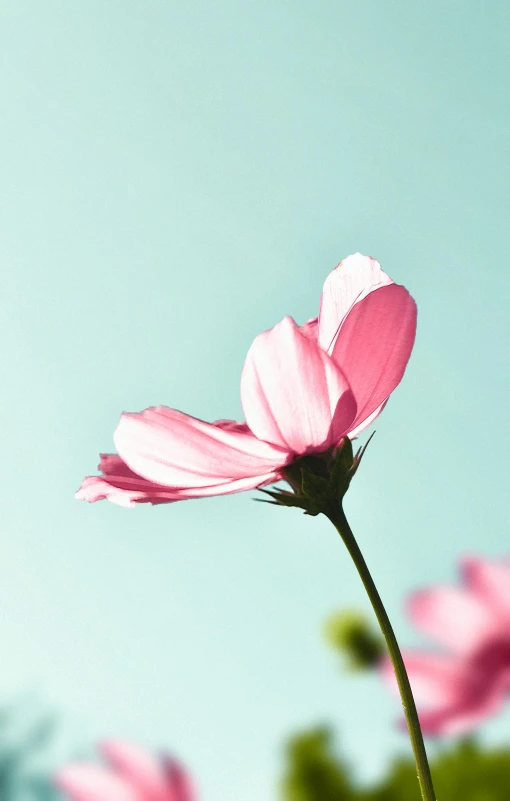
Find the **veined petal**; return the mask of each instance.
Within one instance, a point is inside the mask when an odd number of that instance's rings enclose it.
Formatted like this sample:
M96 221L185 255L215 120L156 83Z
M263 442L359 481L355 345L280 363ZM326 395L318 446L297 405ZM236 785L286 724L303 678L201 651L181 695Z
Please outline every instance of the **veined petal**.
M104 474L100 476L87 476L83 481L81 486L74 496L79 500L84 500L90 503L105 499L119 506L132 507L139 503L149 503L154 504L168 503L181 499L177 491L151 482L134 473L117 454L101 454L98 469Z
M474 652L498 633L501 627L500 621L496 620L490 607L474 593L462 588L444 586L417 592L408 600L408 610L413 623L422 631L456 653L465 654Z
M332 358L342 369L354 394L357 405L357 415L351 430L362 428L370 416L383 405L402 378L414 344L417 313L415 302L404 287L396 284L391 284L375 289L352 308L341 327L332 352Z
M343 373L310 337L303 335L296 324L289 316L272 329L261 334L256 338L246 357L241 379L241 400L248 425L257 437L296 454L324 450L338 442L348 429L356 414L356 407L352 393Z
M168 779L165 769L164 763L140 747L132 743L123 741L105 741L100 746L100 750L114 768L116 772L138 791L140 798L146 798L152 801L167 801L169 796Z
M377 418L384 408L387 402L387 399L371 413L368 417L357 423L353 429L348 431L348 435L351 440L355 439L364 430Z
M288 462L289 454L280 449L258 439L251 433L233 430L202 421L175 410L160 406L147 409L140 413L124 413L115 432L114 439L119 455L134 472L153 482L179 490L186 490L180 496L194 497L187 492L238 483L240 488L227 490L232 492L248 488L243 482L255 487L268 480L267 476L276 472ZM196 497L207 493L198 491Z
M316 342L318 341L318 318L311 318L299 327L300 332L305 336Z
M246 423L241 423L237 421L229 419L219 419L215 421L214 420L213 425L222 428L226 430L235 431L239 433L246 433L251 434L250 430Z
M339 329L344 319L353 306L375 289L381 286L392 284L391 278L383 272L378 262L373 258L357 253L346 258L330 273L325 282L322 293L319 317L319 327L318 338L319 344L326 352L331 353Z
M87 763L73 763L66 766L57 773L54 780L56 785L73 801L140 801L139 793L123 779L103 767Z
M102 454L99 468L105 472L105 476L89 476L84 479L80 488L75 494L76 499L94 502L105 499L119 506L130 508L142 503L149 503L156 505L215 495L231 494L278 482L281 478L280 473L275 471L242 479L228 480L223 483L183 489L163 486L147 480L136 474L115 454ZM113 467L117 464L121 465L117 468Z
M198 487L191 487L179 490L179 494L177 500L184 500L221 495L232 494L265 486L269 484L274 483L282 479L281 471L273 471L264 474L260 474L239 479L234 479L218 484L205 485Z

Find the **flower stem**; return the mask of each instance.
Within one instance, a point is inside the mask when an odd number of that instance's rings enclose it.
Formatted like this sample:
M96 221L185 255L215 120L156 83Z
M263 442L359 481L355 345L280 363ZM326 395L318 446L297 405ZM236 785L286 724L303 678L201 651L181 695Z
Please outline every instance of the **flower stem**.
M413 695L400 650L386 611L362 554L346 518L341 503L331 507L325 513L340 534L357 569L370 600L386 642L391 660L394 668L416 763L417 774L423 801L436 801L431 775Z

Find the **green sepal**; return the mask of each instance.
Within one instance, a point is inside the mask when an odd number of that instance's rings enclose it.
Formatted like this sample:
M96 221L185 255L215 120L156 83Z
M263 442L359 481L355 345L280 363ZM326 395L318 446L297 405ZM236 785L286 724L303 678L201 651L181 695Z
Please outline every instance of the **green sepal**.
M268 501L259 498L255 500L281 506L296 507L303 509L306 514L310 500L297 494L283 490L268 490L259 488L259 491L271 497L273 500Z
M326 513L341 502L347 490L370 440L354 454L351 441L345 436L335 451L331 449L319 454L305 455L282 470L283 477L290 485L293 491L277 489L273 490L260 489L273 500L266 502L281 506L301 508L305 514L314 516L322 513Z
M303 495L309 498L315 498L318 494L322 494L328 489L328 479L321 476L316 475L302 467L301 470L301 490Z

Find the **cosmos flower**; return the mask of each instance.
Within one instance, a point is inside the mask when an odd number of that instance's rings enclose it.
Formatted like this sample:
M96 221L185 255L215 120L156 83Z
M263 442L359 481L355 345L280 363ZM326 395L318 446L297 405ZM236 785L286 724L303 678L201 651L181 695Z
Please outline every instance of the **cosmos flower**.
M86 477L76 497L92 502L104 498L126 507L147 502L155 504L232 493L259 487L281 480L284 470L305 455L334 451L345 437L354 438L376 418L403 376L414 342L416 326L416 304L405 288L394 283L375 260L357 253L341 262L325 280L318 316L300 327L288 316L271 329L257 336L247 355L241 377L241 400L246 423L224 420L208 423L162 405L140 413L123 413L114 436L118 455L101 455L101 476Z
M416 702L423 732L429 735L451 735L469 732L490 716L499 711L510 688L510 560L497 562L476 558L464 558L460 564L462 583L460 587L441 586L417 592L408 600L408 611L413 624L439 644L440 650L432 652L403 650L404 661ZM382 677L397 691L391 662L386 658L381 665Z
M109 741L100 745L100 751L108 764L102 765L91 762L73 762L60 769L54 778L55 783L71 801L194 801L195 797L190 780L182 767L170 757L164 756L158 759L134 744L123 741Z

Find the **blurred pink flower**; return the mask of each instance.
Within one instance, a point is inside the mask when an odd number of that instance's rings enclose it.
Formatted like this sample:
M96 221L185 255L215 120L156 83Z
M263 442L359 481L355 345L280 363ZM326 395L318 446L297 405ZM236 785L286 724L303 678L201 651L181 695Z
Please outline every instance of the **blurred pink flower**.
M102 744L99 749L109 764L103 766L92 762L77 762L68 764L59 771L54 778L55 783L71 801L194 801L195 795L189 778L181 766L168 756L157 759L141 748L131 743L123 741L110 741Z
M477 558L464 558L460 566L463 583L461 587L440 587L420 591L411 596L408 605L409 615L417 627L437 641L447 651L431 653L418 651L403 651L403 657L417 705L423 733L430 735L450 735L468 732L499 710L510 687L510 561L492 562ZM381 664L383 678L396 691L396 683L390 659L386 657Z
M290 316L256 338L247 355L241 377L241 398L246 424L227 420L210 424L165 406L152 407L140 413L123 413L114 437L118 455L101 456L102 476L86 477L76 497L91 502L105 498L126 507L145 502L158 503L231 493L263 486L280 480L282 469L303 455L335 448L345 436L355 437L376 418L402 377L414 343L416 324L416 305L406 289L394 283L375 260L357 253L341 262L325 280L318 317L299 328Z

